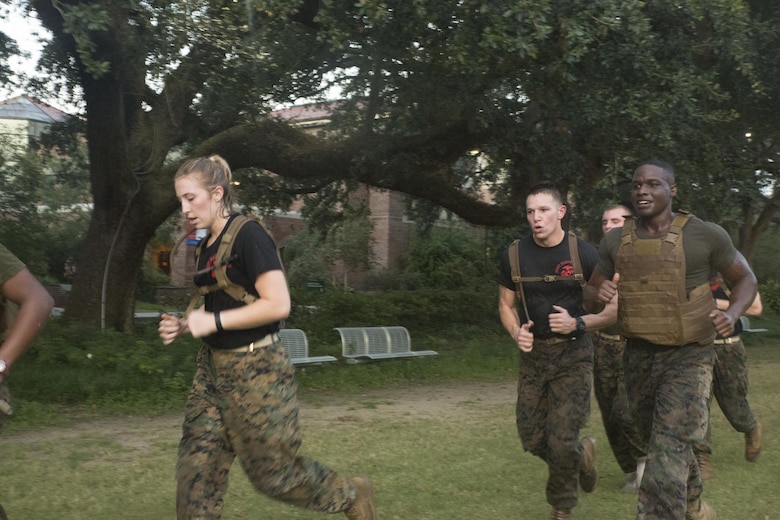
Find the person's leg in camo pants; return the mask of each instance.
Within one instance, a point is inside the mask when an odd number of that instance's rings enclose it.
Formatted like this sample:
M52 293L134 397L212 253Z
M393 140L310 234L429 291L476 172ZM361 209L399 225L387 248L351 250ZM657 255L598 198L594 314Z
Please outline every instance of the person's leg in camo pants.
M582 456L579 433L589 419L592 383L593 357L591 340L587 335L576 340L549 346L535 345L531 353L521 353L516 411L516 421L523 448L547 462L549 475L546 488L547 502L555 508L570 509L577 505L578 497L578 477Z
M748 392L748 373L747 358L743 342L740 338L735 343L716 346L717 359L715 365L713 375L713 387L714 395L724 415L737 432L746 433L752 430L757 425L757 420L750 407L747 396Z
M732 344L715 344L716 360L714 365L712 391L709 401L710 408L714 396L725 417L737 432L746 433L756 428L757 420L751 409L748 399L748 374L747 357L742 339L738 339ZM708 424L707 432L703 441L695 443L694 448L697 454L712 455L711 424Z
M234 458L238 458L249 479L257 490L273 498L306 508L331 513L343 511L352 505L357 490L345 477L314 460L295 455L301 444L294 369L281 343L276 343L249 353L218 352L203 347L198 357L198 367L187 405L177 467L177 515L180 520L214 520L220 518L228 482L228 473Z
M625 340L621 338L611 339L594 334L593 338L594 350L594 393L600 410L607 439L617 462L624 474L636 473L638 459L644 456L644 450L633 420L626 393L623 365L623 355L625 347Z
M688 504L699 504L703 488L692 444L703 439L708 423L708 411L707 402L710 394L714 353L712 345L705 346L691 345L676 347L664 347L629 338L624 356L627 390L640 436L647 441L648 451L645 473L639 491L637 520L684 520Z

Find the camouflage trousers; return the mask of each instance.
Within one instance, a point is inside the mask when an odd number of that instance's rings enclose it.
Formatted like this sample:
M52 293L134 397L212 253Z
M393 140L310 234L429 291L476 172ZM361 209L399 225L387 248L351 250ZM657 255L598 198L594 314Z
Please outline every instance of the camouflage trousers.
M628 339L624 356L627 392L640 436L648 446L646 467L639 491L637 520L684 520L687 506L699 502L703 488L692 444L704 438L708 422L708 398L710 394L715 353L713 346L690 345L675 347L658 346L638 339Z
M593 350L590 337L586 335L576 340L551 345L535 344L531 353L520 352L520 361L517 393L516 416L517 428L524 450L544 460L548 467L548 479L546 487L546 496L549 504L560 509L571 509L578 503L578 474L583 455L579 440L579 432L589 419L593 369Z
M347 478L314 460L296 455L301 443L294 369L282 344L278 342L248 353L215 352L204 346L198 354L197 369L186 407L176 471L177 487L177 519L182 520L215 520L221 517L230 468L236 456L254 488L270 497L305 508L332 513L343 511L352 505L356 490Z
M738 339L735 343L714 345L716 357L713 372L712 392L707 406L711 406L713 394L725 417L737 432L746 433L752 430L756 426L757 421L750 407L747 396L748 390L748 370L746 353L742 340ZM711 432L711 425L709 422L704 440L693 444L696 453L712 453Z
M601 414L607 438L615 458L623 473L636 472L637 460L646 454L635 425L629 405L624 378L623 357L625 346L625 339L600 336L597 332L593 337L594 351L594 392Z

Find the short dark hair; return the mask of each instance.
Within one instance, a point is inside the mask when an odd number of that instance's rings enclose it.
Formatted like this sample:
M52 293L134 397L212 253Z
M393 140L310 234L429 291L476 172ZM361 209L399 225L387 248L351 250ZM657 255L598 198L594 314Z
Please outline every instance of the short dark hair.
M666 174L670 185L675 184L675 173L673 168L671 164L665 161L656 159L651 159L641 163L639 167L646 165L654 166L659 168L663 170Z
M543 194L543 193L551 195L559 204L564 204L564 200L562 191L553 183L549 181L543 181L533 186L528 193L527 197L534 195Z

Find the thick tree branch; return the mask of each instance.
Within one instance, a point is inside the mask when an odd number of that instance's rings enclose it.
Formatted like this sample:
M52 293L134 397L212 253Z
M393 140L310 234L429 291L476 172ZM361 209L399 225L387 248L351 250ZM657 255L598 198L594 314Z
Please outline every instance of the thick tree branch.
M235 168L260 167L284 177L300 181L337 181L350 178L374 187L393 190L423 198L450 210L471 223L480 225L507 226L517 223L519 217L516 208L493 205L479 200L453 186L449 179L450 156L437 163L429 161L423 165L408 163L403 172L387 169L394 153L401 149L408 149L408 137L395 140L386 136L363 136L339 142L326 141L305 133L280 122L268 120L257 124L236 126L204 142L193 151L193 155L221 154ZM366 156L365 150L373 150L370 157Z

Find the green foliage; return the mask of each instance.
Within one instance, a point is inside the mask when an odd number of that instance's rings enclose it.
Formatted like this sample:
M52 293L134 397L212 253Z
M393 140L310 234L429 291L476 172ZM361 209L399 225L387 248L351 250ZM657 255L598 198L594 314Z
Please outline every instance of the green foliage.
M395 269L376 271L368 275L364 286L373 290L402 289L410 290L424 288L450 290L454 289L481 290L495 283L498 263L493 254L493 237L484 229L471 228L465 225L448 228L429 228L414 234L408 247L399 260L400 267Z
M327 230L312 226L285 241L284 258L289 283L294 287L304 287L307 279L314 278L325 280L334 275L338 263L341 267L343 287L348 288L347 272L351 269L369 270L373 264L372 247L372 226L366 206L349 206L333 216L338 220ZM337 283L334 277L332 284Z
M36 342L14 366L13 385L24 388L23 395L26 400L63 405L98 405L112 402L140 401L162 405L174 394L185 395L194 370L194 347L199 342L183 340L165 348L156 336L156 327L142 330L137 337L110 331L102 331L77 325L71 326L53 318Z
M156 290L158 286L170 285L170 277L161 271L149 261L144 261L141 270L141 274L138 283L136 294L136 299L146 302L155 303L156 299Z
M414 236L405 255L406 260L402 271L413 284L412 289L416 286L444 289L456 289L460 288L475 289L484 288L487 283L496 280L496 268L486 256L484 238L469 230L462 229L434 229L426 236Z
M491 283L481 287L456 287L449 289L422 288L414 290L397 290L374 293L345 292L338 289L331 289L322 293L298 291L293 293L294 309L286 324L289 328L301 328L307 333L313 351L321 345L328 345L330 349L327 353L335 354L340 351L338 336L332 329L336 327L363 326L405 326L415 338L437 335L454 338L463 338L477 330L496 331L500 329L497 313L497 284Z
M3 216L0 220L0 241L23 261L33 273L40 278L57 282L71 281L75 260L83 247L82 243L90 218L86 148L78 133L80 127L71 123L52 125L50 132L43 135L33 150L17 153L6 153L5 160L0 165L0 206Z
M780 283L776 280L771 280L764 284L759 286L759 292L761 295L761 301L764 307L769 309L776 314L780 314Z
M770 226L757 246L752 258L752 267L758 279L759 283L767 283L773 280L780 281L780 262L777 261L780 256L780 226L775 224Z
M333 328L340 326L402 325L410 329L415 349L435 349L441 353L436 359L356 367L338 363L331 369L299 369L298 378L304 384L319 388L338 389L382 386L397 381L426 381L434 377L441 380L495 378L498 374L507 375L514 365L514 351L506 346L496 312L497 290L493 287L483 290L439 290L395 291L379 294L353 293L335 289L324 292L294 294L295 308L286 326L306 330L312 355L329 354L340 356L340 340ZM11 381L13 394L21 398L18 421L27 426L52 422L57 407L75 408L99 414L168 411L183 404L195 369L195 354L202 342L187 336L168 346L162 346L155 325L139 326L135 336L112 331L105 331L52 319L31 348L15 364Z
M13 72L10 67L9 60L12 56L18 55L20 51L18 46L14 40L4 33L0 31L0 83L5 84L6 89L14 85L13 80ZM4 4L0 9L4 10L0 14L0 15L5 16L4 11L8 8Z
M195 153L222 153L234 167L271 171L285 181L266 183L268 175L252 176L278 201L277 189L310 197L311 219L328 229L330 213L358 183L406 192L457 213L475 223L511 226L529 185L550 178L573 192L594 195L578 204L587 225L596 220L585 208L597 210L617 182L596 186L607 172L623 180L642 158L657 156L670 160L686 177L681 203L700 213L739 214L728 224L753 224L764 208L767 221L778 207L758 190L777 179L778 127L777 102L780 92L776 60L765 58L778 56L777 14L768 3L721 0L710 2L645 2L637 0L563 0L554 2L465 0L460 2L250 0L243 2L118 2L104 0L92 2L28 2L54 35L43 60L53 79L82 95L92 120L93 172L97 228L111 232L127 207L135 223L149 218L148 225L134 228L150 235L172 209L172 199L157 195L173 171L165 159ZM345 101L332 105L331 123L316 136L261 119L272 107L302 100L321 100L338 91ZM118 233L119 249L138 252L147 241ZM133 186L139 171L146 175L141 196L127 204ZM106 235L96 231L84 249L103 251ZM94 296L92 280L78 278L73 291ZM455 266L441 278L452 277L469 266ZM482 161L464 159L474 150ZM495 194L488 203L476 194ZM117 274L129 284L137 277Z
M75 42L79 57L88 72L96 78L100 77L108 73L112 64L106 60L102 60L96 57L98 48L94 32L104 32L109 30L109 24L110 20L108 12L101 5L77 4L75 5L64 5L62 15L64 22L64 31L72 36Z

